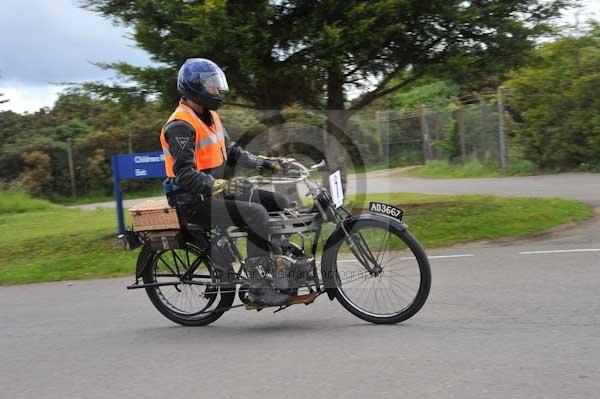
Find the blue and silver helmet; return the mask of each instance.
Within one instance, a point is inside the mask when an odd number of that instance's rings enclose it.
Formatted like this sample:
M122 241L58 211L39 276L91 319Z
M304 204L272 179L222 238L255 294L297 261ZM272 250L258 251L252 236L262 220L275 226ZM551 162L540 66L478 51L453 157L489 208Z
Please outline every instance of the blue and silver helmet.
M229 90L228 84L224 73L218 65L208 59L196 58L190 58L184 63L179 72L177 84L179 93L185 98L195 102L210 110L215 110L219 108L223 101L223 93Z

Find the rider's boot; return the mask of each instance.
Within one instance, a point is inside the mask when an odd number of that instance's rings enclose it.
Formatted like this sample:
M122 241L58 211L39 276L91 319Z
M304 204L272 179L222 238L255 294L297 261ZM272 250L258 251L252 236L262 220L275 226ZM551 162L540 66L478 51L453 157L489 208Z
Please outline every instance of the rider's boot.
M250 286L247 297L248 301L254 304L264 306L283 306L289 304L291 295L279 291L273 286L273 282L267 278L267 274L272 268L271 258L266 256L247 259L245 264L250 280Z

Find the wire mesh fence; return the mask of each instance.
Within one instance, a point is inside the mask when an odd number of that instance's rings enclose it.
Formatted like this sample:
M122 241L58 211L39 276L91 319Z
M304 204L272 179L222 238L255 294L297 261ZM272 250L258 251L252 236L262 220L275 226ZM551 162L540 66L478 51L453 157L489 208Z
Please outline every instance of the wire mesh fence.
M377 111L376 116L381 134L381 146L385 149L381 154L388 154L387 163L394 164L417 164L435 160L462 162L477 160L488 163L497 163L505 166L507 161L506 141L507 127L505 122L506 114L504 110L504 94L501 89L499 92L479 94L463 97L450 102L445 107L430 107L423 105L412 111Z
M497 92L482 93L453 99L436 106L422 105L412 110L386 110L366 109L356 112L295 109L283 113L279 110L265 111L230 109L222 110L223 119L233 141L253 153L296 158L307 164L318 163L322 158L348 170L361 171L376 168L422 164L429 161L442 160L457 163L478 160L482 162L507 165L506 145L503 141L511 125L510 119L504 111L505 96L501 90ZM67 143L59 149L56 157L69 162L62 162L60 170L53 173L61 177L62 194L74 196L79 192L110 190L110 168L106 160L111 153L159 150L157 136L141 135L135 136L122 134L113 142L107 142L105 148L95 148L94 152L80 143ZM337 129L337 136L330 130L333 124Z

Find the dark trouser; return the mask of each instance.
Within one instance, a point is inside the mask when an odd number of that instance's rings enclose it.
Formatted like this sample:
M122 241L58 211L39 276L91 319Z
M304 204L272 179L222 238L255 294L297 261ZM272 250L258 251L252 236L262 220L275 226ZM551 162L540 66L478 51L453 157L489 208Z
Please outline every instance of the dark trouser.
M280 211L289 206L289 199L281 194L263 190L254 190L252 198L242 197L234 199L212 198L194 204L189 221L195 224L210 226L216 225L226 228L230 226L249 227L248 238L248 257L268 256L271 250L271 245L269 239L269 230L268 226L269 218L268 212Z

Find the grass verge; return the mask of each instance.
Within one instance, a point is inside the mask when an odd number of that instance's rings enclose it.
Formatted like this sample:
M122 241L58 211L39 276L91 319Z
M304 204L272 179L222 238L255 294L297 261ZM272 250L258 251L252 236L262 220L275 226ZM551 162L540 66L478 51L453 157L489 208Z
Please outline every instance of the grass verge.
M124 253L114 238L116 225L114 210L83 211L57 207L24 213L0 214L0 223L4 228L0 230L0 281L1 285L133 275L137 251ZM427 249L477 240L529 234L553 228L563 223L584 221L592 216L591 210L584 204L576 201L552 199L506 198L482 196L441 196L414 194L376 194L368 196L367 200L387 202L404 208L406 212L405 219L411 230Z
M421 167L414 168L401 172L402 175L415 177L440 179L445 178L475 178L498 177L523 176L535 174L537 170L534 165L526 161L513 161L505 170L496 165L490 164L485 164L475 161L471 161L464 164L452 164L446 161L432 161Z
M74 197L70 197L54 195L49 199L54 203L67 206L106 202L114 201L114 197L112 194L98 193L90 193L82 196ZM135 199L160 196L164 194L161 185L158 183L143 189L131 190L123 189L123 199Z
M8 214L21 213L36 211L49 210L55 208L55 206L49 202L41 199L35 199L28 196L23 192L16 190L6 190L0 189L0 215Z
M400 194L375 194L368 196L367 201L378 201L396 205L405 211L405 220L410 230L426 248L442 247L481 240L526 235L551 229L565 223L585 221L593 217L593 211L584 203L572 200L517 197L428 195L404 193Z

